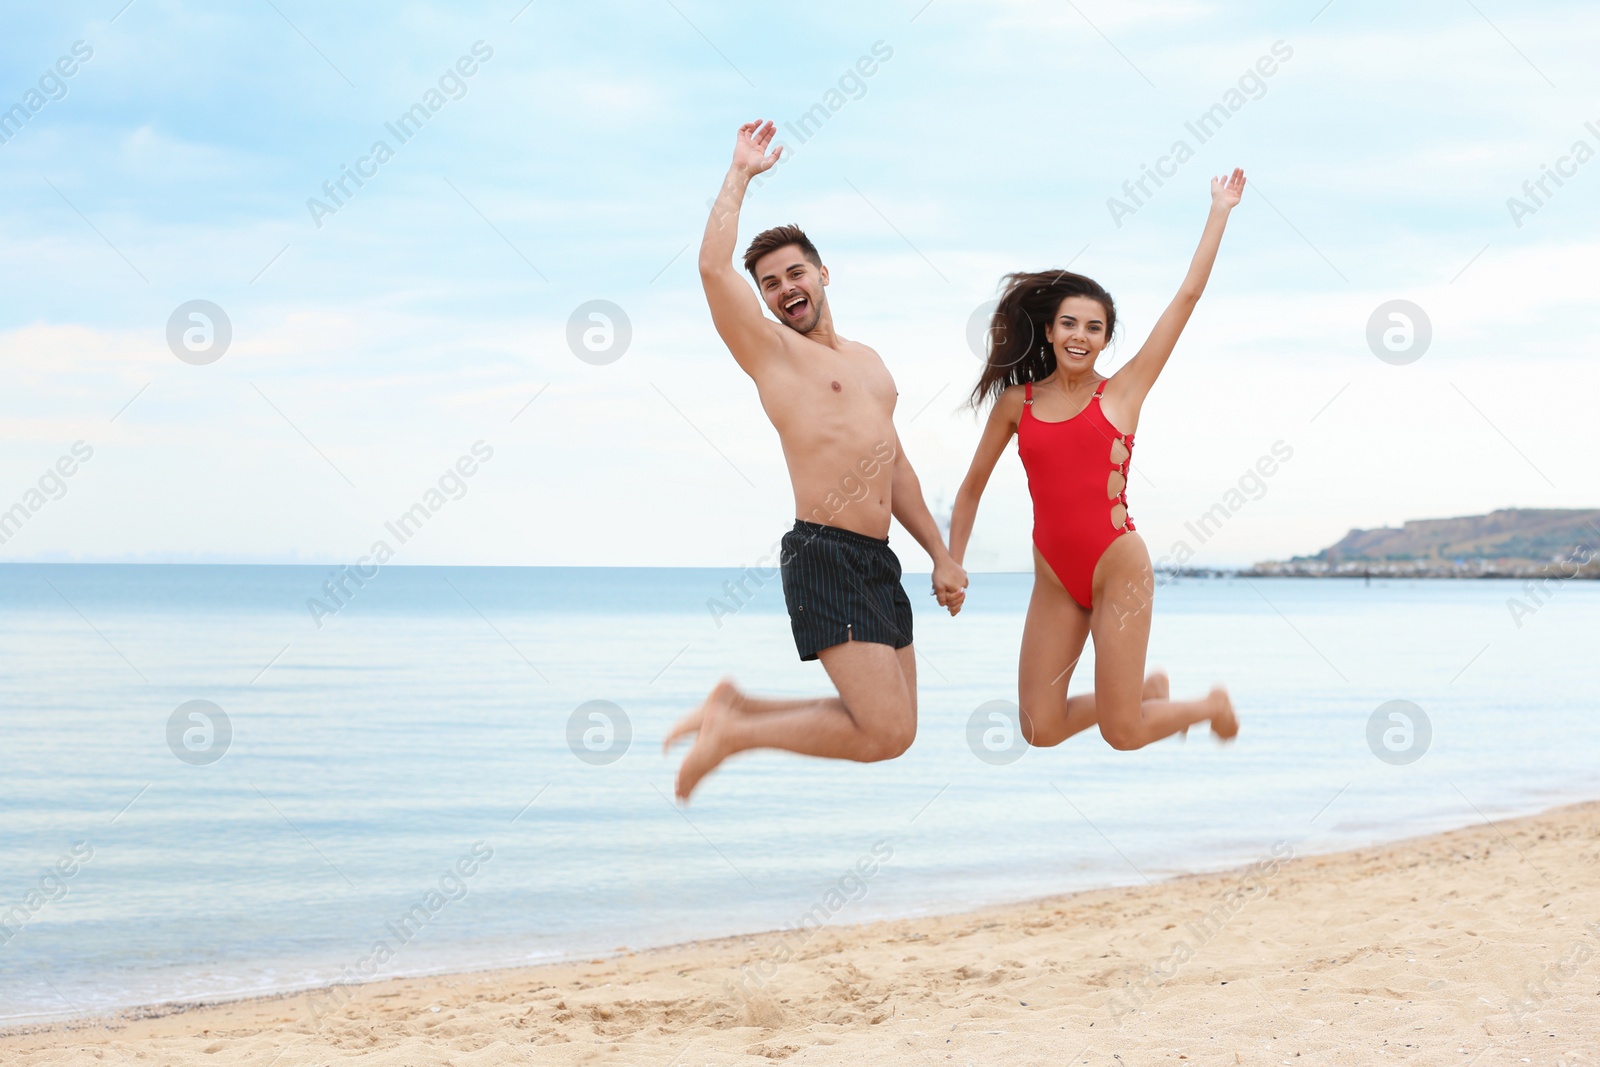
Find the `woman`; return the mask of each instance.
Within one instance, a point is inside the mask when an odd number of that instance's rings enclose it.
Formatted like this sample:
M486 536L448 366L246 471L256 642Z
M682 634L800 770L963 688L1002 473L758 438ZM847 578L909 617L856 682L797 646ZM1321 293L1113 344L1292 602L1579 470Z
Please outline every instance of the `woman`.
M1246 181L1241 169L1212 181L1212 204L1204 232L1183 284L1135 357L1108 379L1095 366L1116 325L1111 295L1089 278L1061 271L1012 274L994 315L986 366L971 396L974 408L991 399L994 407L954 506L950 530L950 552L962 562L980 497L1008 441L1015 434L1033 498L1035 582L1026 620L1018 670L1022 736L1033 746L1052 746L1097 723L1106 742L1120 750L1136 749L1205 721L1220 739L1233 739L1239 727L1227 690L1217 686L1204 700L1171 701L1163 673L1144 674L1155 582L1148 551L1127 513L1127 477L1140 410L1205 287L1231 210L1239 203ZM1096 654L1094 692L1067 697L1068 682L1091 633Z

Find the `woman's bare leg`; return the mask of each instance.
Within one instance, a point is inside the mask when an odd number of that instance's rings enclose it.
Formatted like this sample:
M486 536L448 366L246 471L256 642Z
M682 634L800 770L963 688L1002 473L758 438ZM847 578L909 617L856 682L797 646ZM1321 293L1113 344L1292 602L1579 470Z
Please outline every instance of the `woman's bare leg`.
M1155 584L1146 546L1136 534L1127 534L1113 542L1096 566L1090 627L1096 651L1096 704L1101 732L1109 744L1120 750L1137 749L1201 722L1210 722L1213 732L1226 740L1237 734L1237 720L1225 688L1218 686L1203 700L1179 701L1146 698L1144 673Z
M1019 657L1019 678L1018 687L1021 733L1030 746L1052 747L1095 724L1093 697L1067 698L1068 686L1090 632L1090 613L1074 602L1035 547L1035 581L1026 618Z
M1019 662L1019 699L1022 734L1030 745L1049 748L1098 723L1094 692L1068 697L1068 686L1090 631L1090 613L1072 599L1035 548L1035 584L1028 611ZM1170 691L1166 674L1156 670L1144 682L1145 698L1166 700Z

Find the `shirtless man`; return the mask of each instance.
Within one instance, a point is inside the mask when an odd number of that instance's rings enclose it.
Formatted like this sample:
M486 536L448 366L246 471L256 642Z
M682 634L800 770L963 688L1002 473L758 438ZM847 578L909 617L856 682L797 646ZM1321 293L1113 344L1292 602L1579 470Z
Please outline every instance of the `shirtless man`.
M676 795L685 802L700 780L731 754L749 749L774 748L816 756L869 762L895 758L909 747L916 733L916 673L910 604L900 583L901 568L886 539L893 515L932 557L934 594L953 616L964 599L967 573L950 557L891 421L898 395L893 380L875 350L837 335L824 292L829 276L813 244L796 226L779 227L757 235L743 259L762 296L759 302L733 265L740 208L750 180L776 164L783 146L768 152L776 127L758 120L739 128L733 160L708 222L698 262L715 328L740 366L755 381L764 410L780 437L794 492L796 525L782 540L782 584L800 659L821 661L839 696L803 699L766 699L748 696L726 679L667 735L662 750L689 733L697 735L677 774ZM762 301L779 321L763 316Z

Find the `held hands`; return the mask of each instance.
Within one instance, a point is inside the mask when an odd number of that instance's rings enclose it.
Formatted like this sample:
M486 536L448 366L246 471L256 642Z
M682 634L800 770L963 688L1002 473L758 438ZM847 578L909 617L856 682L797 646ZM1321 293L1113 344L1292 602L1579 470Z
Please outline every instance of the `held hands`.
M757 120L743 125L739 128L731 168L748 177L759 175L772 167L781 156L784 147L781 143L768 154L767 150L775 134L775 124L770 121Z
M943 561L935 564L932 576L933 591L939 605L946 608L951 616L955 616L961 608L964 601L968 577L963 567L948 557Z
M1211 187L1213 207L1230 210L1239 204L1246 182L1243 170L1237 167L1229 177L1213 177Z

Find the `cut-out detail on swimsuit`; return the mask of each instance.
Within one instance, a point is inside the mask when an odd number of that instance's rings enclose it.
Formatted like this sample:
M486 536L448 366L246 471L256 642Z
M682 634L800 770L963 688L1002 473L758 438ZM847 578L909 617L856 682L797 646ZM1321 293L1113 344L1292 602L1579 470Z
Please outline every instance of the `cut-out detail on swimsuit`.
M1092 607L1093 572L1100 558L1115 539L1136 528L1128 515L1126 489L1135 435L1121 433L1106 417L1100 405L1106 380L1101 380L1085 409L1068 419L1052 422L1033 417L1032 382L1025 385L1024 412L1018 424L1018 451L1026 471L1034 507L1034 542L1043 558L1075 601L1085 609Z

